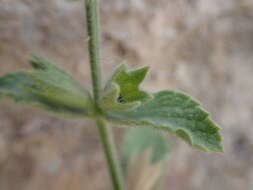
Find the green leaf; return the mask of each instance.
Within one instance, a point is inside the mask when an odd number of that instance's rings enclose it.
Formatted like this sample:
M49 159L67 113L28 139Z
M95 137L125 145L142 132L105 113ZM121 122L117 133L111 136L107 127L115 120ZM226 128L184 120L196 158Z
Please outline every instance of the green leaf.
M143 102L144 101L152 98L152 95L144 91L139 88L140 83L143 81L149 69L150 68L146 66L137 69L129 70L125 64L122 64L115 70L111 78L107 84L107 86L110 86L113 82L119 85L120 91L120 101L123 102L130 102L139 101Z
M132 109L140 105L141 103L150 99L152 99L152 95L147 92L144 91L139 88L140 84L144 79L149 69L149 67L144 67L132 70L129 70L125 64L123 64L116 68L116 69L113 73L110 79L107 83L103 93L100 105L103 110L112 111L119 111Z
M58 67L52 63L41 57L33 55L30 59L29 62L33 68L33 70L25 71L21 71L4 75L0 77L0 97L6 96L12 98L18 103L25 105L35 106L43 109L52 113L61 114L65 116L76 117L82 117L91 115L93 111L93 105L92 100L89 94L75 79Z
M162 91L155 94L153 99L145 102L136 108L128 111L110 111L106 113L107 120L115 123L128 125L139 126L145 126L157 129L161 129L167 131L172 132L183 139L191 145L196 148L207 151L214 151L219 152L224 150L221 144L222 139L219 133L219 128L214 122L210 120L208 116L209 114L200 107L199 103L194 100L190 97L180 92L172 91Z
M126 134L124 138L122 149L122 162L124 167L122 168L126 168L128 162L133 158L147 151L151 150L150 163L154 164L158 162L167 158L169 151L168 141L167 140L161 132L153 129L145 128L131 128L129 129L128 129Z
M102 99L100 105L102 109L102 110L111 111L120 111L132 109L140 105L140 103L139 101L129 102L123 102L119 101L120 94L120 90L119 86L115 83L112 83L109 88L106 89L103 93Z
M29 72L32 77L38 80L44 81L44 82L50 84L48 85L58 86L58 87L77 94L84 94L85 96L89 96L87 90L84 89L80 83L73 78L73 77L57 66L51 62L39 56L34 55L30 57L29 62L32 66L34 69L33 71Z
M142 189L145 190L153 190L159 183L167 165L169 150L168 142L164 135L159 131L147 128L131 128L127 130L127 131L123 141L122 150L122 164L125 174L127 178L127 182L129 189L136 190Z

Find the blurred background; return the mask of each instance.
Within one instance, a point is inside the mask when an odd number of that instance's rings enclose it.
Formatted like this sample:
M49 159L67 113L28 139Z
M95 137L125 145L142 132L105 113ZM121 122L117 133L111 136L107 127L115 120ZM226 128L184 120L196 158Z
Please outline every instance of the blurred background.
M102 44L102 57L104 73L104 78L108 77L109 73L115 65L124 61L132 66L151 65L151 72L142 86L151 91L155 91L166 88L173 88L182 90L198 98L211 113L213 118L222 126L225 150L224 154L211 154L191 149L188 145L173 136L169 136L171 145L170 165L168 169L168 174L162 186L162 190L237 190L253 190L253 74L253 0L247 0L101 0ZM0 102L0 190L110 190L111 186L97 132L93 122L88 120L82 121L75 121L56 118L34 109L17 106L11 101L6 100ZM0 74L2 74L20 69L29 68L26 60L29 52L35 52L54 61L70 72L88 88L90 88L90 78L87 51L87 40L82 1L73 2L64 0L0 0ZM120 142L123 129L116 128L118 142Z

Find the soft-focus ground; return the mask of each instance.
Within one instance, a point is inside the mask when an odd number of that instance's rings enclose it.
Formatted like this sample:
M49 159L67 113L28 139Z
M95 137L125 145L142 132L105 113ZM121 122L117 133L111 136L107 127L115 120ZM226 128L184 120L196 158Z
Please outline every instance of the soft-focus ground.
M163 190L237 190L249 190L253 189L253 72L253 0L101 0L102 4L103 54L102 58L106 77L116 63L124 61L133 66L137 66L146 64L151 66L151 73L143 86L151 91L167 88L176 88L192 94L199 99L223 128L225 154L209 154L194 150L180 140L170 136L173 146L170 163L169 174L163 186ZM49 116L34 109L17 107L10 100L0 103L0 190L110 190L111 188L96 129L92 121L70 121ZM25 60L30 52L36 52L53 60L75 75L85 85L90 88L90 80L84 27L82 2L69 2L62 0L0 0L0 74L28 67ZM123 131L117 129L117 134Z

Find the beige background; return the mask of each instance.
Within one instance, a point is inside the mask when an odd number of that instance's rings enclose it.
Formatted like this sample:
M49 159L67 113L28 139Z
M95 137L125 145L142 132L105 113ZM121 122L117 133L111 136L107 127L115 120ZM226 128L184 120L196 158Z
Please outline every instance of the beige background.
M163 186L162 190L249 190L253 189L253 71L253 0L102 0L102 58L105 78L116 64L125 61L131 66L150 65L152 69L143 87L152 91L167 88L176 88L191 94L198 98L223 128L222 133L224 137L225 154L209 154L194 150L177 138L170 136L172 147L170 162L169 174ZM17 107L10 101L0 102L0 190L107 190L111 189L96 129L92 121L73 121L56 118L39 111L29 108ZM35 52L55 61L69 71L88 88L90 88L90 78L87 57L87 46L82 2L71 2L63 0L0 0L0 74L28 67L25 60L30 52ZM121 134L123 129L116 129L117 134Z

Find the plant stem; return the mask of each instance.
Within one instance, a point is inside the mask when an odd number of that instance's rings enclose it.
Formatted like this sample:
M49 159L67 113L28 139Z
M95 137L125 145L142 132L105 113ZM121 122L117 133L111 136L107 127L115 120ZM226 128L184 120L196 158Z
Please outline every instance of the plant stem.
M99 24L99 17L98 4L97 0L83 0L85 1L86 11L87 29L88 35L89 55L90 60L90 64L92 79L93 93L95 101L96 107L99 108L99 107L98 103L100 98L101 92L101 72L100 57L99 46L100 48L99 39L99 29L100 31Z
M100 111L99 102L102 90L101 85L101 74L100 55L99 50L100 46L99 41L99 11L98 0L84 0L85 4L86 11L87 29L89 40L89 50L90 64L92 79L93 92L96 111L100 115ZM106 121L99 117L95 120L98 128L106 159L107 159L108 169L110 173L113 186L114 190L124 190L124 186L121 168L117 157L115 145L112 132L110 128L106 126Z
M115 144L113 140L113 134L111 128L106 126L106 122L102 119L97 119L97 125L99 129L99 134L100 132L101 139L103 146L105 155L107 159L108 168L110 171L113 186L114 190L122 190L124 189L124 185L123 180L121 168L118 162L118 158L116 152Z

